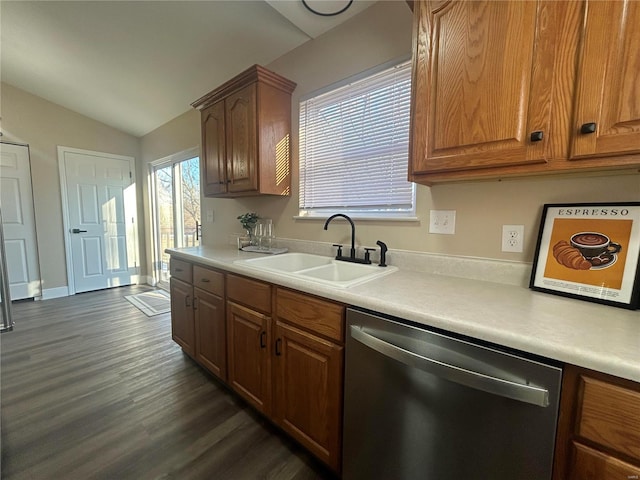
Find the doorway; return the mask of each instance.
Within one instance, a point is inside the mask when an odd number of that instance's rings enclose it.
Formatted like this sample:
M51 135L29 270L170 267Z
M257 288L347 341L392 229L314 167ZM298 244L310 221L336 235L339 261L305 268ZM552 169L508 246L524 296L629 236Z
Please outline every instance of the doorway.
M133 284L139 282L138 244L137 239L137 217L134 158L112 154L58 146L58 152L63 209L63 217L69 294Z
M0 146L0 204L2 208L2 225L4 232L4 244L2 248L6 255L6 262L11 300L40 297L42 293L37 246L34 203L33 198L29 150L28 146L2 142Z
M199 246L201 241L200 206L200 171L198 149L194 148L153 162L150 167L150 191L152 199L153 211L154 263L154 279L162 288L169 289L169 255L165 253L165 248L175 248Z

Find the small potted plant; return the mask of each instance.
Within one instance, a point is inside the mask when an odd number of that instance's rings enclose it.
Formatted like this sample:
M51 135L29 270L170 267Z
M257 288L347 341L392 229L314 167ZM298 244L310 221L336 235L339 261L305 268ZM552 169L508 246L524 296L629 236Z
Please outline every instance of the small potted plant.
M239 248L253 244L254 229L260 217L254 212L247 212L237 217L246 232L248 239L239 238Z

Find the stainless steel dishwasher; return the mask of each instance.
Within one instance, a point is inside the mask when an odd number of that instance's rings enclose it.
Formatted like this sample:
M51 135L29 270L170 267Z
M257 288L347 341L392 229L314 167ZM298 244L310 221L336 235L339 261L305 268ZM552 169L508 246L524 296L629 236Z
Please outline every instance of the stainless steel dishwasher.
M343 479L444 480L474 479L479 480L544 480L551 479L562 370L559 366L494 347L447 335L401 321L350 308L347 313L343 470Z

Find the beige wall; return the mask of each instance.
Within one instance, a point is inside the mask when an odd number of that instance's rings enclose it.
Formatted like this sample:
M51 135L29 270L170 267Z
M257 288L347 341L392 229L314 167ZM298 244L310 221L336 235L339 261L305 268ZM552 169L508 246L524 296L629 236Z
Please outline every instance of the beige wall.
M385 241L390 248L530 262L533 257L542 207L544 203L563 202L640 200L640 176L637 171L632 173L577 178L555 177L466 183L417 188L417 212L421 222L357 222L357 244L374 246L377 239ZM289 198L205 199L203 207L214 211L215 224L204 224L206 244L226 243L228 231L241 232L236 216L250 210L274 219L277 235L282 237L330 242L348 242L348 229L337 224L324 232L321 220L293 220L298 211L298 140L298 105L300 97L351 75L410 53L411 45L411 13L404 2L381 2L343 25L283 56L267 66L298 84L293 97L292 115L293 127L293 195ZM456 235L428 234L429 213L431 209L456 210ZM501 253L502 224L519 224L525 226L525 248L523 253Z
M66 265L63 234L61 197L57 153L57 145L129 156L139 159L139 139L11 86L3 83L0 93L3 141L29 144L41 275L44 290L67 286Z

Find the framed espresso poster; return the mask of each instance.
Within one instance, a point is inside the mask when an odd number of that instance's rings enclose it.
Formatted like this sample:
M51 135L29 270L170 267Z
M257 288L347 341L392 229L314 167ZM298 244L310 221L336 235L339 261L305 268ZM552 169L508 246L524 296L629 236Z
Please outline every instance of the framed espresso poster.
M543 211L530 284L530 289L631 309L638 309L640 292L639 258L640 254L640 202L619 203L545 204Z

